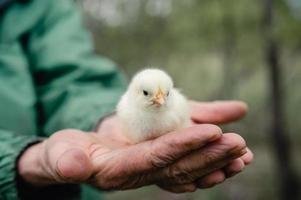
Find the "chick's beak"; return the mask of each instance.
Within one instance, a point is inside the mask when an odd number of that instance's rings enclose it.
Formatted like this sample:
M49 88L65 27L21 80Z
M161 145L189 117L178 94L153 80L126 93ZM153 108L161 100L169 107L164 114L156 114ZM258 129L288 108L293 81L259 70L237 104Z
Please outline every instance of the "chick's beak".
M160 88L159 90L155 95L152 101L153 101L153 103L159 106L163 105L165 103L164 94Z

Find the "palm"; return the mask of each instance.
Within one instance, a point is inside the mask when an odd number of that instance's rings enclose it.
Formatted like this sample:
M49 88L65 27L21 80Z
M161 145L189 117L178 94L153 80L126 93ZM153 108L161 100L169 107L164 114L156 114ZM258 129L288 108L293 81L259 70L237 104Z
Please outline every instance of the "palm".
M86 133L75 130L64 130L56 133L43 143L44 147L42 153L47 155L44 161L44 168L48 169L51 177L60 182L85 182L102 189L121 189L136 188L141 186L155 183L166 189L177 192L193 190L197 181L199 187L208 187L210 182L217 182L217 178L209 174L211 173L216 176L215 170L223 168L234 158L240 157L244 152L245 144L242 138L234 134L225 134L222 136L219 128L212 125L196 125L184 130L167 134L157 139L136 144L132 144L123 134L115 115L103 121L96 133ZM246 110L244 106L232 104L233 113L229 112L229 107L225 110L219 105L220 109L216 109L216 106L211 107L203 104L194 103L192 103L193 111L191 117L194 123L220 123L232 121L243 116ZM249 151L248 156L241 157L246 164L252 160L252 156ZM211 144L213 137L216 142ZM203 107L207 111L200 114L203 111ZM204 149L202 147L210 142ZM216 152L216 156L211 154ZM214 113L211 113L213 107Z
M224 103L220 102L206 103L200 103L192 101L190 102L191 108L191 125L207 123L218 124L226 123L238 120L244 116L246 112L246 105L235 101L231 102ZM98 130L98 137L108 145L111 145L111 147L120 147L129 145L132 143L125 136L122 131L122 128L119 123L116 116L112 116L105 120L101 125Z
M225 103L221 102L209 103L205 103L191 102L191 121L192 125L200 124L205 123L210 123L217 124L226 123L238 120L244 116L246 112L246 105L239 102L232 101L234 102L229 102ZM101 125L98 130L97 136L101 142L105 143L104 148L109 149L114 153L114 150L117 150L121 148L125 148L131 146L131 141L128 140L123 133L119 123L116 116L111 117L106 119ZM252 156L249 151L247 156L242 157L243 161L247 164L249 163Z
M146 184L147 180L145 179L140 183L139 171L144 170L142 171L148 170L147 167L135 170L136 169L128 169L125 164L131 157L139 149L138 145L129 146L122 140L117 140L118 136L118 132L114 132L115 135L109 138L106 134L85 133L75 130L63 130L50 137L44 145L45 153L49 159L45 163L45 168L48 168L54 178L60 182L73 182L84 181L102 189L127 188L135 188ZM73 164L75 158L77 162L81 161L79 166ZM117 166L124 166L122 167L115 167Z

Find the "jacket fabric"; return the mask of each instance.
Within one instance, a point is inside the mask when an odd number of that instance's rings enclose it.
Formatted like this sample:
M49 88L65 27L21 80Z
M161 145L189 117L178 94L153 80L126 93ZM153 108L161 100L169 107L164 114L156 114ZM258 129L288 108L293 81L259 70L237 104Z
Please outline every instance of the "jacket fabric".
M17 183L16 161L23 150L29 145L60 130L67 128L80 129L86 131L91 130L100 118L113 111L117 102L125 87L125 79L112 61L94 54L91 39L81 23L81 15L73 0L29 0L23 2L15 1L9 4L0 14L0 199L19 199L19 193ZM88 195L96 192L92 188L87 188L78 195L70 195L70 199L95 199ZM49 194L61 196L63 190L56 185L57 189L48 189ZM47 189L42 192L34 191L44 196L36 199L46 199ZM68 186L71 191L75 190L73 186ZM62 199L68 199L68 195Z

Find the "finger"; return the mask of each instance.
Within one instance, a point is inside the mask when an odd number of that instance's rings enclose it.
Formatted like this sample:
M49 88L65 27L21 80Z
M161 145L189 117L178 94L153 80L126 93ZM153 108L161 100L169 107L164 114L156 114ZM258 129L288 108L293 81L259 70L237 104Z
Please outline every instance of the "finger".
M188 183L188 184L177 185L171 186L162 186L162 188L159 184L159 187L170 192L177 193L194 192L195 192L197 188L196 184L192 183Z
M58 159L57 161L55 170L60 178L60 179L65 181L74 183L77 182L81 182L87 180L90 176L92 172L92 165L90 160L84 151L78 148L71 148L63 153Z
M191 104L191 117L194 122L199 123L206 123L221 124L230 122L235 121L244 117L247 111L247 106L244 102L238 101L223 101L209 102L203 103L192 101Z
M192 127L168 134L156 139L151 144L150 150L148 155L152 165L156 167L164 167L187 154L204 146L218 139L222 136L222 130L218 127L214 125L206 124L196 125Z
M217 170L201 178L196 181L196 184L198 188L208 188L212 187L217 184L221 183L227 178L222 170Z
M231 161L224 169L226 176L227 177L231 177L237 174L243 170L245 166L244 162L241 158L237 158L237 159Z
M161 170L149 178L161 180L164 176L164 182L168 185L183 184L192 182L199 178L225 166L232 160L240 157L246 153L246 145L244 140L238 134L229 133L224 135L218 140L213 143L182 158L175 163L168 167Z
M101 156L96 156L93 161L95 167L94 171L98 171L96 176L102 177L103 174L116 174L115 179L114 177L109 180L97 180L100 185L104 185L103 181L106 181L106 185L116 184L122 181L120 177L138 176L142 174L146 174L146 178L137 180L135 186L144 185L152 180L151 173L146 173L161 169L174 162L185 155L200 148L209 143L216 140L222 136L222 132L220 128L214 125L203 124L190 127L189 128L167 134L156 139L125 147L115 151L110 154L101 154Z
M216 140L221 137L222 133L221 129L214 125L204 124L202 125L198 125L184 129L180 131L173 132L160 137L154 140L138 144L133 146L131 150L135 153L135 157L136 163L133 163L139 168L135 168L135 172L143 172L146 170L150 170L164 167L192 151L198 149L211 142ZM137 164L140 160L141 163Z
M44 155L45 161L44 168L59 182L65 182L72 183L85 180L91 175L92 171L92 164L89 157L87 150L90 143L90 138L86 136L86 134L80 131L72 130L66 130L55 133L50 140L45 140L43 144L46 150ZM73 138L77 140L71 140L70 138Z
M253 161L254 157L253 153L252 152L248 147L247 149L247 153L241 157L241 158L246 166L247 165L248 165Z

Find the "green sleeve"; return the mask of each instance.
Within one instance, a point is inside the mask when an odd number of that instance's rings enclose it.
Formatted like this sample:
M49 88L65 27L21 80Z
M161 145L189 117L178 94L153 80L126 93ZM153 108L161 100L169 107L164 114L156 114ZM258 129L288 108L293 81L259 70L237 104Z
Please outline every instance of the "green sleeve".
M115 64L111 61L103 57L96 56L93 51L91 39L89 35L85 30L81 23L81 18L77 8L73 1L69 0L53 0L49 2L48 10L43 19L32 31L29 37L28 46L31 67L37 91L39 113L42 113L40 117L44 133L48 135L58 130L66 128L75 128L83 130L89 130L95 125L99 118L106 115L114 110L117 102L124 90L126 84L123 76L119 73Z
M17 199L16 181L16 161L20 153L24 149L29 145L39 140L35 137L18 135L9 131L0 129L0 199L6 200L7 199L11 200L12 199Z

